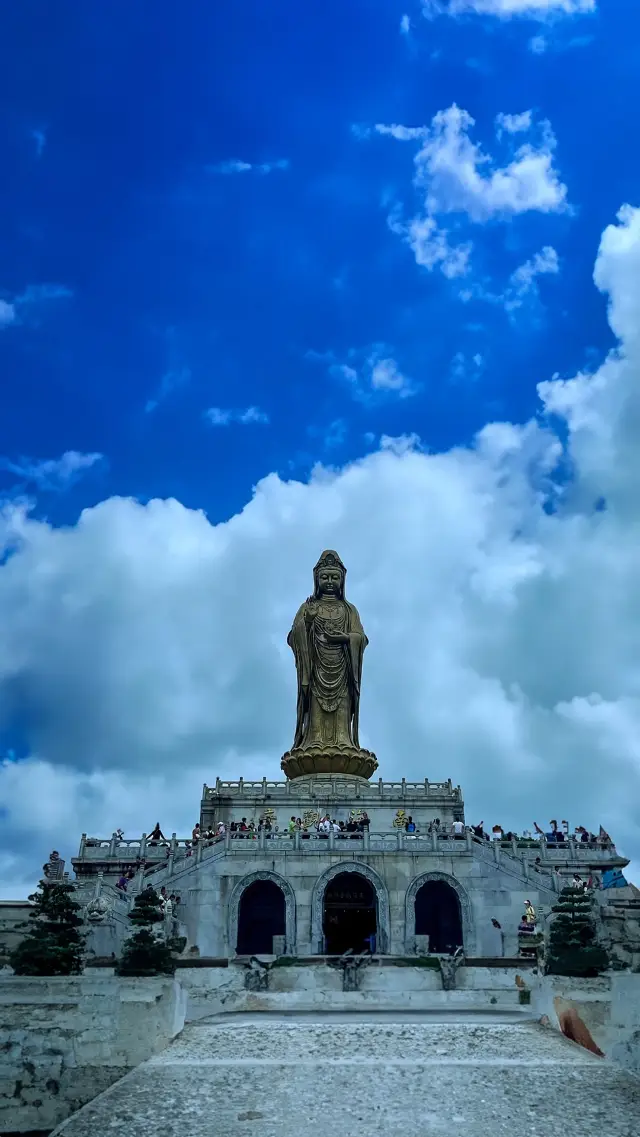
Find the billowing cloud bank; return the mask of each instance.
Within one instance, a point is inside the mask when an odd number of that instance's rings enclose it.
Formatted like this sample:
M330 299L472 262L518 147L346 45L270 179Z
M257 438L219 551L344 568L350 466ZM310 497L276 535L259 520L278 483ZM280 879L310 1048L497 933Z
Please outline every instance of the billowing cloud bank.
M335 473L319 469L308 485L266 476L241 514L218 526L174 501L109 500L82 515L76 527L57 531L10 507L2 518L1 541L10 552L0 570L0 713L2 724L26 727L33 757L0 768L0 803L5 809L0 894L19 893L32 883L51 844L71 853L81 829L108 834L119 824L134 832L160 821L165 829L184 832L195 821L202 782L219 776L277 775L281 752L291 744L294 718L294 666L284 639L297 605L310 591L312 566L323 547L337 547L348 567L348 594L359 607L371 642L366 656L361 720L363 744L377 750L384 777L451 778L463 785L470 819L523 827L555 817L609 829L629 855L640 856L640 211L626 207L603 235L595 270L595 283L609 298L610 322L621 343L596 374L540 384L544 416L523 426L494 422L481 431L473 448L430 455L411 445L392 445Z

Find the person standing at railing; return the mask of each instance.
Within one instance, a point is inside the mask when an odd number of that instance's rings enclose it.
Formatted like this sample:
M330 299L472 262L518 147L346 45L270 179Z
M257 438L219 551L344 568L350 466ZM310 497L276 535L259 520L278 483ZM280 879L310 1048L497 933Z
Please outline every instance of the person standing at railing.
M158 820L147 841L148 845L153 846L157 846L161 841L166 843L166 839L163 834Z

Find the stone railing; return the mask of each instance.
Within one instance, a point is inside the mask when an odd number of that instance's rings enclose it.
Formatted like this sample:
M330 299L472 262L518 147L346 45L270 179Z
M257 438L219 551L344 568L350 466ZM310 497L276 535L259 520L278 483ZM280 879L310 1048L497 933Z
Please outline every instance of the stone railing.
M404 779L392 782L385 782L381 778L374 782L362 783L360 779L350 780L347 775L327 777L273 781L265 778L253 781L241 778L231 781L216 779L215 786L210 787L205 784L203 788L203 799L234 797L312 797L325 798L329 795L336 797L344 795L364 800L424 800L430 798L447 798L462 801L461 786L454 787L450 779L444 782L431 782L427 779L419 782L408 782Z
M148 861L152 860L159 861L165 860L169 851L175 853L180 849L185 850L192 844L190 839L179 839L174 832L169 839L156 842L151 840L147 834L143 833L140 838L128 839L113 836L109 839L93 838L82 834L78 856L74 861L93 861L116 860L123 863L132 864L140 860Z
M330 851L350 856L356 853L375 854L452 855L474 855L491 862L534 888L558 892L570 874L580 868L581 854L587 859L585 850L577 842L572 846L580 851L574 860L570 858L571 847L566 848L565 875L553 870L557 869L555 854L542 864L544 839L533 847L530 841L505 843L480 839L469 829L462 835L456 836L446 833L408 834L403 830L376 833L367 831L353 834L332 832L325 834L297 830L292 833L242 832L225 834L210 840L201 839L193 849L179 849L160 866L149 865L132 886L132 892L149 883L159 884L203 861L228 855L244 857L263 854L325 855ZM534 863L533 852L540 856L540 864ZM594 861L593 850L589 861Z
M136 839L96 839L82 836L77 862L114 860L120 863L144 862L157 867L171 858L176 861L213 845L223 845L227 849L235 841L256 841L261 848L275 842L294 842L296 848L306 846L310 842L341 846L346 842L358 841L372 851L391 851L396 848L409 850L458 851L461 846L487 848L496 859L502 854L520 859L538 857L552 865L617 862L622 860L612 843L576 841L572 838L560 843L546 841L543 836L538 839L484 840L468 829L465 834L454 836L449 825L433 832L409 834L402 829L378 833L321 833L300 831L290 832L228 832L221 837L202 838L196 843L187 838L178 838L174 832L170 839L158 843L150 842L146 834Z

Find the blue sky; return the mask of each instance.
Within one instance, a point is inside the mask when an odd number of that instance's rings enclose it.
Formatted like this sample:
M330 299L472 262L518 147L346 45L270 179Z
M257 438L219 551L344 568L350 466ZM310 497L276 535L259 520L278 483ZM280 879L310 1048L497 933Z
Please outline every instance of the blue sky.
M364 735L379 752L382 774L462 780L475 814L521 829L574 808L576 823L617 828L630 855L640 856L640 819L628 784L640 781L640 715L636 433L640 307L640 151L633 109L640 93L640 10L632 0L330 0L306 7L283 0L181 5L163 0L90 4L28 0L4 7L0 40L0 496L0 731L1 885L28 886L33 842L58 843L85 828L139 827L148 801L167 827L190 828L204 778L277 773L293 721L294 675L285 636L321 548L338 547L370 637L363 692ZM62 805L53 813L25 809L41 786ZM176 763L185 775L176 795Z
M638 185L640 156L630 141L628 112L640 71L633 4L612 0L597 12L551 22L481 16L422 18L419 5L333 1L305 10L286 2L173 6L169 3L51 4L33 2L6 8L0 56L0 137L5 173L0 190L1 293L5 301L52 284L69 294L25 303L21 319L0 337L3 396L0 453L13 463L54 458L68 450L103 454L105 461L62 497L44 493L37 507L54 520L68 522L105 495L172 496L221 520L239 508L266 469L302 477L316 459L343 462L372 448L366 436L417 431L433 449L467 441L491 417L523 420L536 409L536 383L557 371L568 374L612 346L603 305L589 281L602 228ZM495 115L530 109L549 122L557 141L554 160L574 212L495 219L474 233L473 276L500 292L516 266L549 243L559 253L560 272L541 281L539 303L528 303L511 322L500 304L459 301L460 281L418 268L409 248L386 225L391 203L411 210L414 145L354 137L353 124L400 123L419 127L455 102L477 120L471 136L501 166L508 151L495 140ZM332 353L340 361L383 343L420 391L409 399L382 397L363 404L309 352ZM211 406L260 409L270 423L208 427L202 413ZM255 168L235 173L216 172L236 160ZM480 354L482 368L451 363L461 351L468 362ZM5 472L3 489L14 489L20 475ZM535 36L548 43L543 54L530 49ZM408 35L399 27L405 13L412 21ZM255 166L286 162L266 173Z

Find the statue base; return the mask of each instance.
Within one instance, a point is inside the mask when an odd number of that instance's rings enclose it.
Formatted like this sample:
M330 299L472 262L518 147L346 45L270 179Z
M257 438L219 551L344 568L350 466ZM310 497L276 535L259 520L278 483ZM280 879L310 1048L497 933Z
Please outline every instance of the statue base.
M281 760L281 767L287 778L292 779L308 775L321 774L328 775L335 774L350 775L369 779L378 767L378 763L374 753L353 746L333 746L297 747L284 754Z

